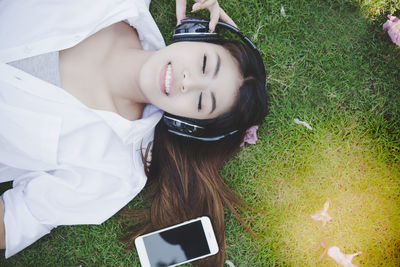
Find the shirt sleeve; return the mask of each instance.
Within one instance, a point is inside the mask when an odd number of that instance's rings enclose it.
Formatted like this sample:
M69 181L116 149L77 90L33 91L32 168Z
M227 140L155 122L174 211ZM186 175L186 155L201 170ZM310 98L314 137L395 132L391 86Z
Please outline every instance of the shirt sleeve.
M52 172L32 172L25 174L14 181L14 188L7 191L3 194L5 209L4 219L6 238L6 259L20 251L51 231L55 227L59 225L92 224L100 224L113 215L136 195L144 185L136 185L134 190L128 182L108 174L94 170L76 169L63 169Z

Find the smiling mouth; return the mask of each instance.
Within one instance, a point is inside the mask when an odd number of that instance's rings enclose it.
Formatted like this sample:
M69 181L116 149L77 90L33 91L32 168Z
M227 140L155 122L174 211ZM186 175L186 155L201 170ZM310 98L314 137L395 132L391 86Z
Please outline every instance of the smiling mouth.
M171 74L172 70L171 63L168 63L165 76L165 92L168 96L169 95L171 86Z

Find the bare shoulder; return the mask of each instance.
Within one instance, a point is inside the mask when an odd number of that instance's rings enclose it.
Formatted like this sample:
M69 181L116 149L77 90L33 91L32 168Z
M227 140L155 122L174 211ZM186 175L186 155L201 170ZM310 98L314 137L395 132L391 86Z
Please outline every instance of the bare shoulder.
M113 42L114 45L131 48L142 49L138 35L137 31L131 26L124 22L118 22L98 32L99 36L96 38L104 38L109 41Z
M70 59L75 61L82 60L99 61L105 59L103 58L108 56L106 55L116 49L127 48L134 48L141 49L140 41L136 30L126 23L122 21L111 25L95 33L73 47L59 52L62 57L62 60L68 62Z
M141 45L136 30L124 22L118 22L103 29L92 35L73 47L63 50L59 52L59 66L61 81L63 89L67 91L89 107L98 109L102 109L115 111L109 93L109 89L105 80L105 70L109 66L110 58L114 55L129 48L141 49Z

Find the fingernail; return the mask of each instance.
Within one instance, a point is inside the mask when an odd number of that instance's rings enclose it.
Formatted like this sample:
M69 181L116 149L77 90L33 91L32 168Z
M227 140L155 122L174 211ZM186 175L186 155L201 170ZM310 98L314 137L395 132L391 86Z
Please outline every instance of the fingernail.
M199 10L199 6L198 3L195 3L192 7L192 11L190 12L194 12Z

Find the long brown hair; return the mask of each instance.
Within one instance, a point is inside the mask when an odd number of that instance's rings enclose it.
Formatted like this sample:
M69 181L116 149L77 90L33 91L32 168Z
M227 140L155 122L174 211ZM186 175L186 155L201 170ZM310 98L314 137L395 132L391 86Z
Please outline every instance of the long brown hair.
M196 262L196 266L222 266L225 253L225 240L224 205L233 213L246 229L253 233L237 212L237 209L250 208L239 199L224 182L219 170L226 161L237 153L247 129L251 126L262 122L267 112L267 101L265 89L265 69L259 65L255 64L256 59L253 51L239 42L226 41L221 44L232 54L237 61L244 79L243 83L239 90L238 101L231 111L216 118L216 122L221 123L221 126L234 125L238 132L215 142L205 142L174 135L168 132L166 127L162 121L156 126L152 151L151 162L145 165L150 189L147 195L152 201L150 208L139 210L125 210L123 214L137 222L126 229L128 234L126 239L133 246L134 240L138 235L202 216L207 216L211 219L220 249L219 254ZM144 158L148 158L149 147Z

